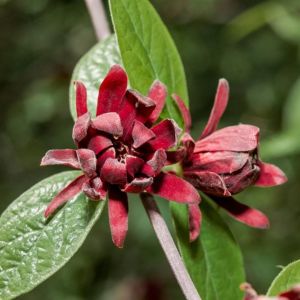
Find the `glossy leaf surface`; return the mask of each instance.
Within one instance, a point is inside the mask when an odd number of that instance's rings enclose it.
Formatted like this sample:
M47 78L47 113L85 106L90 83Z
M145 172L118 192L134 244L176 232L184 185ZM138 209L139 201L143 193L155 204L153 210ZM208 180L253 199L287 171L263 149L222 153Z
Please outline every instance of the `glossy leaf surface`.
M188 103L188 96L184 71L181 60L175 45L167 29L161 20L159 16L148 0L110 0L110 5L112 17L116 33L122 60L130 80L131 87L138 90L143 94L147 94L149 88L154 80L158 79L168 87L169 97L168 95L166 106L161 117L170 117L174 119L182 126L183 122L173 99L170 97L172 93L176 93Z
M101 213L105 202L95 202L91 201L82 194L75 197L50 218L46 220L44 216L44 212L47 206L52 199L64 186L78 175L78 172L64 172L48 178L35 185L24 193L11 204L2 215L0 219L0 299L11 299L32 289L50 276L63 266L76 252L84 241L91 228Z
M172 205L172 212L178 238L178 244L189 272L202 298L206 300L242 300L243 294L239 289L239 285L245 281L245 277L242 256L239 247L229 229L217 212L208 202L204 201L201 205L201 209L203 216L202 226L200 236L194 243L189 242L187 213L177 205Z

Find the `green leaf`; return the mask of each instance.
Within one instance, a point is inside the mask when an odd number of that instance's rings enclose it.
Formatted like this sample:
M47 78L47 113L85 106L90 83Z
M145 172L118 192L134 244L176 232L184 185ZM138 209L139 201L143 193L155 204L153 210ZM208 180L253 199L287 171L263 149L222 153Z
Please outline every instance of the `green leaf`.
M76 108L74 82L75 80L79 80L83 82L87 88L88 102L88 108L91 113L95 116L99 87L104 78L112 65L117 64L121 64L121 59L114 34L103 41L97 44L80 59L75 68L72 77L69 93L69 98L71 113L74 120L77 118L76 113Z
M300 260L296 260L298 261L293 262L285 267L277 276L272 283L268 291L268 296L275 296L281 293L282 292L289 290L293 285L298 284L300 283Z
M243 294L239 288L240 284L245 281L245 277L242 256L239 247L229 229L217 212L207 201L202 201L201 208L203 217L201 233L200 237L194 243L189 243L188 232L188 224L187 209L183 210L177 205L172 205L172 212L175 224L179 247L189 272L202 298L206 300L239 300L243 298Z
M299 78L294 85L289 95L285 106L283 124L284 122L285 129L294 131L298 132L300 125L300 78Z
M82 194L80 194L72 199L50 219L46 220L43 214L47 205L58 192L80 173L76 172L65 172L53 176L46 179L37 184L23 194L12 203L1 216L0 221L0 299L11 299L31 290L58 270L74 255L84 241L91 228L100 215L104 206L105 201L99 202L92 202Z
M168 88L169 94L175 93L182 97L188 105L188 96L184 71L181 60L175 45L167 29L154 9L148 0L110 0L110 7L114 26L123 63L128 74L130 82L132 88L139 90L142 94L147 94L149 88L154 80L158 79L164 83ZM162 117L170 117L177 121L180 126L183 123L175 103L169 95Z

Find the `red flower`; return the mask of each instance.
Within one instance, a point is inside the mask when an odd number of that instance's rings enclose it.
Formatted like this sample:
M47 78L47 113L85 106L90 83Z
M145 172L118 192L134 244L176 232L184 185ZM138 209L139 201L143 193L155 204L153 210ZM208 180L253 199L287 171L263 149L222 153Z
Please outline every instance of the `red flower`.
M63 165L82 170L83 174L76 178L55 197L45 211L46 218L50 215L60 206L82 190L92 200L105 199L108 191L108 200L109 219L113 242L119 247L123 246L128 227L128 207L127 192L136 193L147 192L157 194L169 200L184 203L199 203L199 197L198 193L191 184L176 176L161 171L167 160L166 150L177 145L177 138L181 131L173 120L166 119L153 126L158 119L165 102L166 94L166 87L158 81L154 82L147 97L127 88L127 76L124 70L116 64L111 69L102 83L99 90L96 118L92 118L87 108L87 94L85 86L81 82L76 82L76 105L78 118L74 124L73 133L73 139L79 150L68 149L48 151L42 160L41 165Z
M270 297L258 295L257 294L250 284L246 283L245 283L241 285L241 289L245 292L245 296L244 300L300 300L300 285L297 285L293 287L289 290L285 292L280 293L278 296L274 297Z
M241 124L227 127L217 130L218 124L227 106L229 93L229 87L226 79L220 79L214 104L209 120L199 139L195 142L189 134L189 129L191 125L191 118L189 112L180 98L174 94L173 97L182 112L183 119L185 120L185 133L181 141L182 145L181 149L172 153L168 153L169 160L175 162L181 159L184 177L198 189L207 194L220 206L227 210L232 217L252 227L264 228L268 227L269 222L266 216L260 212L236 201L232 196L233 195L240 192L251 185L261 186L262 187L278 185L284 183L287 179L284 173L276 166L262 162L259 158L258 152L259 136L259 128L254 126ZM190 237L192 241L199 235L201 216L197 205L190 206Z

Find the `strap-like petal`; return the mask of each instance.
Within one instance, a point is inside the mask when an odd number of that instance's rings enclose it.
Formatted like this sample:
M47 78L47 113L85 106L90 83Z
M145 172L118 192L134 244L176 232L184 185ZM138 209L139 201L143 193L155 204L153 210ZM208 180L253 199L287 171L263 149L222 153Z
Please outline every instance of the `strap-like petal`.
M79 117L83 115L88 112L87 103L87 93L85 85L81 82L79 81L75 81L74 84L75 84L76 94L76 107L77 117Z
M244 152L248 151L252 151L256 149L258 145L259 128L255 126L242 124L240 125L226 127L216 131L210 135L203 139L198 140L195 146L194 153L200 152L215 151L240 151Z
M57 208L65 203L76 195L81 191L82 187L82 186L88 179L85 175L81 175L74 180L65 187L60 193L56 195L46 209L44 214L46 218L52 214Z
M167 95L167 89L165 85L158 80L157 80L155 81L154 81L149 91L148 96L148 97L154 101L156 105L154 110L152 112L147 121L151 124L155 123L158 119L164 107Z
M97 116L104 113L111 112L118 112L124 96L126 92L127 88L127 83L128 81L126 73L120 65L114 65L110 70L101 84L99 90L97 109Z
M177 202L182 203L199 203L200 197L196 189L189 183L183 179L172 174L166 173L162 173L155 177L152 185L148 189L147 187L147 192L156 194L168 200Z
M190 242L192 242L196 240L200 234L201 228L202 218L202 214L200 209L199 204L190 204L188 205L189 217L189 234Z
M85 114L80 116L75 122L73 129L72 137L74 141L77 146L79 145L81 141L83 141L86 136L87 136L89 127L91 123L91 118L89 113L88 112Z
M261 212L260 211L250 207L235 200L234 198L230 197L215 197L213 196L212 198L217 204L223 208L235 219L251 227L265 229L269 227L269 221L267 217Z
M172 120L167 119L162 121L150 129L155 133L156 137L147 143L151 146L151 148L155 150L162 149L166 150L176 145L177 143L177 139L181 132L181 131L177 124Z
M153 131L145 126L144 124L136 120L135 120L132 132L133 143L133 147L138 148L143 145L147 142L155 138L156 137Z
M54 165L61 165L68 166L75 169L80 169L81 167L76 154L76 150L70 149L57 149L53 150L49 150L42 159L41 164L41 166Z
M177 95L175 94L173 94L172 97L175 101L181 113L184 123L184 131L189 133L192 125L192 121L190 112L183 100Z
M127 176L126 167L125 163L121 163L116 159L108 158L104 163L100 172L100 177L102 181L107 182L111 184L122 185L126 184L127 180Z
M118 113L112 112L108 112L110 113L104 113L98 116L93 120L92 121L92 127L96 129L112 135L118 137L123 135L123 126L122 128L120 117Z
M208 121L207 124L200 137L200 139L202 139L208 136L214 132L216 130L220 120L226 108L228 103L229 93L229 85L226 79L220 79L219 82L215 98L213 107Z
M96 176L96 158L95 154L92 150L86 149L78 149L76 151L79 163L80 163L81 168L86 175L88 177L92 178Z
M109 199L108 204L109 220L111 233L113 242L118 248L122 248L127 234L128 228L128 203L127 194L114 187L109 190Z
M100 170L105 162L108 158L113 158L113 160L116 156L116 152L114 148L112 147L110 148L109 148L105 151L99 156L98 155L97 162L97 169Z
M283 171L276 166L275 165L262 162L259 163L260 170L260 174L257 181L255 183L256 186L265 187L269 187L284 184L287 180L287 178Z

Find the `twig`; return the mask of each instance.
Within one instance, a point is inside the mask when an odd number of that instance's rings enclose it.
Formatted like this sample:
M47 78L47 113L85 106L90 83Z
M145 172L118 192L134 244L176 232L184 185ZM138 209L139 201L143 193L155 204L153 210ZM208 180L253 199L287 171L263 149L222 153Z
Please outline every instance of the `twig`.
M161 215L158 207L154 200L152 195L147 193L141 193L141 198L144 206L154 230L162 248L172 269L180 287L187 300L201 300L201 299L187 271L180 255L176 247L171 235L165 222Z
M108 22L106 17L105 10L103 4L101 0L85 0L85 2L89 12L97 38L100 41L104 39L110 35L111 33Z

